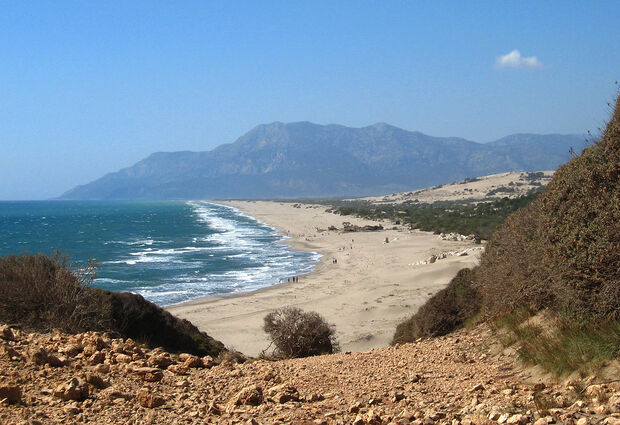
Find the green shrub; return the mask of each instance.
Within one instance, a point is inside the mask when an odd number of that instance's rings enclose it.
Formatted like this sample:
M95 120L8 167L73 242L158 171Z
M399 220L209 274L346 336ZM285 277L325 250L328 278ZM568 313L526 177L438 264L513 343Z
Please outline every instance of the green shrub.
M601 140L558 169L547 188L530 206L511 215L490 240L476 271L476 285L483 296L485 311L492 316L521 305L536 311L546 308L581 322L620 320L620 105L616 104L615 112Z
M338 344L335 337L333 328L317 312L305 312L295 307L284 307L267 314L264 318L264 331L268 334L275 348L275 355L286 358L292 358L305 357L324 354L331 354L338 351Z
M480 306L479 295L472 285L472 273L470 269L461 269L451 281L447 287L439 291L432 297L408 320L398 325L392 343L399 343L410 342L422 337L434 337L447 334L464 325L466 321L476 314Z

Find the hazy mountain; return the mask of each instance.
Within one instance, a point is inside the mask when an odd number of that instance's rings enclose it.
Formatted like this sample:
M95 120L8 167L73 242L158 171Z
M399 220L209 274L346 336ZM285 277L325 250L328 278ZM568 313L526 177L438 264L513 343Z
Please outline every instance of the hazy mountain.
M107 175L86 185L79 186L63 194L61 199L180 199L355 196L372 195L416 189L451 182L467 177L486 175L508 171L533 171L554 169L570 158L569 149L574 148L578 153L585 145L585 137L576 135L545 135L523 134L512 135L490 143L478 143L459 138L441 138L405 130L382 123L362 128L350 128L339 125L318 125L308 122L276 123L257 126L233 143L225 144L206 152L189 152L155 153L131 167Z

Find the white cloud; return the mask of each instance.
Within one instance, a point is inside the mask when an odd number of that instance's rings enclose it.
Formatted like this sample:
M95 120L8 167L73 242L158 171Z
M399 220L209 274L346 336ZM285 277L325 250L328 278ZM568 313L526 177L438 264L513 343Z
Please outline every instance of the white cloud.
M542 67L542 63L538 60L536 56L525 57L520 55L522 54L516 49L505 55L497 57L495 63L495 68L515 68L530 69L534 69Z

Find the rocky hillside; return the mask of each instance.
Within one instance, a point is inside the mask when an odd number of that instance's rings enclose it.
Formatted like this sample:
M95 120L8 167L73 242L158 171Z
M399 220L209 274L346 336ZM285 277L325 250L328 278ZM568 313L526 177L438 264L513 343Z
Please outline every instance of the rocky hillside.
M554 169L569 158L570 147L579 150L585 145L585 138L577 135L543 135L517 134L489 143L477 143L459 138L441 138L404 130L383 123L361 128L350 128L338 125L318 125L307 122L289 123L275 123L258 126L234 142L207 152L187 152L155 153L131 167L107 175L93 182L75 188L62 195L61 199L183 199L369 196L427 187L471 177L509 171L530 171Z
M0 330L0 423L5 424L114 424L118 423L197 424L212 423L235 424L353 424L358 425L417 424L555 424L620 424L620 384L617 380L595 384L590 379L569 381L562 385L548 384L515 367L512 354L489 348L489 333L482 328L449 336L360 353L323 356L274 362L259 360L241 364L184 354L174 355L159 349L150 350L128 339L113 339L102 333L62 334L28 334L3 326Z

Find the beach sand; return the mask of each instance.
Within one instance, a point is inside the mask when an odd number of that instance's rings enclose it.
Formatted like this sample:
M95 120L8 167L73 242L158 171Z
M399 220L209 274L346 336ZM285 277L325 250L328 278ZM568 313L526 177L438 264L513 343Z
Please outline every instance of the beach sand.
M327 212L325 206L302 204L299 208L290 203L259 201L219 202L236 207L245 213L280 229L282 234L291 236L282 243L288 243L295 249L320 252L323 256L313 272L299 277L298 282L280 284L252 292L207 298L167 307L172 314L188 320L229 347L254 357L270 345L267 336L262 330L263 318L268 313L282 306L295 306L308 311L316 311L335 327L342 351L363 351L388 345L398 323L410 316L433 294L446 285L459 269L477 264L482 249L471 242L445 241L429 232L409 231L399 225L400 230L345 233L337 231L316 231L333 225L342 230L344 220L358 225L379 224L391 228L392 222L376 222L349 216L342 216ZM420 261L441 253L460 251L472 249L467 256L452 255L431 264L415 265Z

